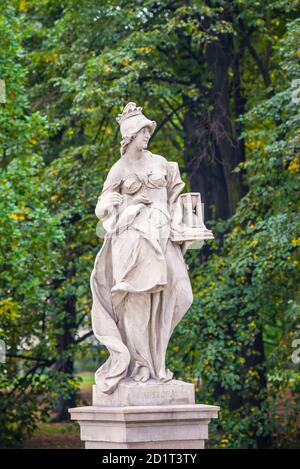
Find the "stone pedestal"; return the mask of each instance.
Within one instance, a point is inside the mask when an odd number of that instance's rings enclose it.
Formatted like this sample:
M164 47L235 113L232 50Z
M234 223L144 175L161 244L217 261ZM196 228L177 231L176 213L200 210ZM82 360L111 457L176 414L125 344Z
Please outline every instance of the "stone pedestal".
M219 407L199 404L195 404L195 395L194 384L176 380L165 383L149 379L146 383L136 382L128 377L120 382L116 390L110 395L104 394L97 385L93 385L93 406L70 408L71 420L79 421L81 440L85 442L85 449L186 449L203 449L208 435L208 424L212 418L217 418Z
M219 407L215 406L196 404L179 404L177 405L160 405L111 407L99 406L81 407L69 409L72 420L77 420L80 426L81 438L85 443L85 449L204 449L205 441L208 437L208 424L212 418L217 418Z
M114 407L133 406L162 405L195 404L195 395L194 384L185 382L178 380L172 380L165 383L150 379L146 383L136 382L133 379L127 378L121 381L115 392L109 395L102 392L97 385L93 385L93 405L97 406Z
M183 400L194 400L193 385L179 382L172 384L162 384L156 385L156 390L149 385L138 384L131 395L129 391L130 385L119 385L119 392L111 396L112 402L118 402L120 405L109 406L109 396L103 397L95 385L93 393L94 400L99 404L87 407L77 407L69 410L72 420L77 420L80 426L80 439L85 442L85 449L190 449L204 449L205 441L208 437L208 424L212 418L217 418L219 407L215 406L191 403L187 404L166 404L162 402L169 400L180 400L180 395L175 392L183 388ZM161 402L160 405L124 405L124 403L141 402L146 400ZM137 390L141 392L139 397ZM102 399L103 405L99 405ZM170 391L166 395L165 391ZM170 389L166 389L169 385Z

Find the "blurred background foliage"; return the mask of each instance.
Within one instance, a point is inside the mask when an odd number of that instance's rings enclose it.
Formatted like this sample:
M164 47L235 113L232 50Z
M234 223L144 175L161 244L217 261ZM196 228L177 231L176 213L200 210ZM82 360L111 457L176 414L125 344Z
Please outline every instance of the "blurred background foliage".
M299 443L300 365L291 359L299 333L299 174L300 28L296 1L214 0L117 0L0 0L0 78L6 83L6 102L0 105L0 292L0 336L7 344L7 362L0 365L0 447L19 447L41 421L62 421L68 418L67 408L80 403L78 370L94 370L106 357L106 351L95 344L91 333L89 277L101 242L96 235L95 205L109 167L119 158L119 134L115 118L127 101L135 101L158 125L150 146L151 150L179 163L188 190L201 192L205 207L205 220L216 236L199 251L191 250L187 254L195 301L189 312L177 328L169 346L168 363L179 379L195 381L198 402L221 405L220 419L212 424L210 446L216 448L258 448L295 446Z

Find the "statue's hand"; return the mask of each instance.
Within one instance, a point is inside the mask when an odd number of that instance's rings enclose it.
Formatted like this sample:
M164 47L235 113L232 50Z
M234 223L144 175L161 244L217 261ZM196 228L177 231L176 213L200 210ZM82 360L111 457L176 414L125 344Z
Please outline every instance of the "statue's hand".
M98 201L95 212L97 217L100 219L104 218L112 209L114 205L115 206L120 205L123 201L123 196L117 192L111 192L103 197L101 196Z
M151 200L144 194L142 193L133 198L132 203L135 204L140 204L138 203L147 204L151 204Z
M111 205L116 206L114 205L119 205L121 204L123 200L123 196L117 192L111 192L110 195L109 193L105 199L105 206L106 204L108 209Z

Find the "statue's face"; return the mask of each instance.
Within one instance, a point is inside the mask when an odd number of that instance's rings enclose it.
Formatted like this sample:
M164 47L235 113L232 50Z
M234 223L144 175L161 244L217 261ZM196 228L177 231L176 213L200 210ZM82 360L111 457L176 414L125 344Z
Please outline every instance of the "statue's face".
M150 139L151 135L150 129L148 127L144 127L138 132L134 140L136 147L138 150L147 149L148 143Z

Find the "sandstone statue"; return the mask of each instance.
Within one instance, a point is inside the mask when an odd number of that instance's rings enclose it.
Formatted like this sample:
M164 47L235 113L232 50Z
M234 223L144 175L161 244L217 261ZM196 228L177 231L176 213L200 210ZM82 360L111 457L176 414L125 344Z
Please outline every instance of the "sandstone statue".
M213 239L212 231L207 230L203 222L200 193L182 193L184 186L177 163L167 161L163 156L152 153L146 148L157 124L143 115L142 109L130 101L117 119L122 137L120 159L110 168L95 210L97 217L102 221L105 232L104 242L96 258L91 278L91 286L93 298L92 315L92 325L95 336L109 351L109 359L96 371L96 384L103 393L112 394L124 378L144 383L148 381L169 382L174 374L166 367L165 360L168 343L175 327L187 312L193 301L192 289L184 257L185 250L194 240Z

